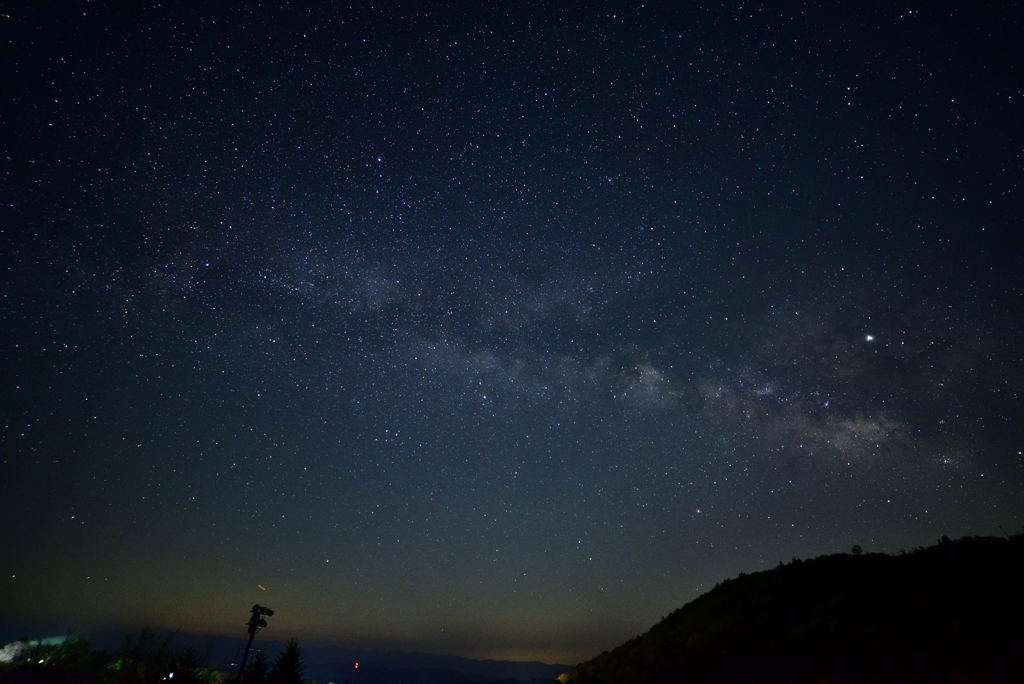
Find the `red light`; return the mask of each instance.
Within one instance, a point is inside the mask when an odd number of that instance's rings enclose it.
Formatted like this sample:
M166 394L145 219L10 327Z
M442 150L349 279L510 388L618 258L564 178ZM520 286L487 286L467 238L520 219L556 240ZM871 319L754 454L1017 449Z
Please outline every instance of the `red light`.
M360 665L360 663L359 661L355 661L354 665L354 669L359 669Z

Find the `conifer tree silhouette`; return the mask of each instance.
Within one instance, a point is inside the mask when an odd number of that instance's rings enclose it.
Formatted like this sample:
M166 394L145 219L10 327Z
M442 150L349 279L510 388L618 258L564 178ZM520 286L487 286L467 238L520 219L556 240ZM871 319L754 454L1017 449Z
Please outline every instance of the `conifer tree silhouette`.
M286 648L279 656L275 662L272 671L268 680L270 684L303 684L303 667L301 651L295 638L289 640Z
M251 663L247 668L247 672L244 681L248 684L266 684L269 668L264 651L260 648L255 654Z

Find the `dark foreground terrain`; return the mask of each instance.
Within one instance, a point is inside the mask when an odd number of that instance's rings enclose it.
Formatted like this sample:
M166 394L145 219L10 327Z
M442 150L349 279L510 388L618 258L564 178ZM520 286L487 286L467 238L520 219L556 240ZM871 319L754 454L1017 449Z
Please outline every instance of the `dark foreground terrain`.
M825 682L836 684L859 682L1024 682L1024 535L1008 538L966 538L955 542L944 538L935 546L897 555L855 553L825 556L731 579L668 616L644 634L575 668L558 679L573 684L696 682Z
M0 637L0 684L224 684L237 681L237 659L246 641L238 638L143 630L129 634L115 631L95 632L88 637L61 634L44 639L19 640L4 644ZM293 660L286 657L292 645L257 639L245 680L246 684L320 684L326 682L357 684L546 684L568 666L528 662L481 660L424 653L390 652L325 645L300 646L296 642Z

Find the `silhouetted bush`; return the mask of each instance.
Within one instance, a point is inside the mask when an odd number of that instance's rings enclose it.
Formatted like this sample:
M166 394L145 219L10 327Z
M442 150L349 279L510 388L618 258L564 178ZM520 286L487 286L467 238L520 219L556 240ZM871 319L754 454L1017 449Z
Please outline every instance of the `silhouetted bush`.
M159 639L145 629L137 635L128 637L120 650L112 654L91 650L87 640L80 638L69 638L59 645L37 645L29 649L25 656L14 662L0 666L0 684L146 684L170 681L187 684L218 684L223 681L222 674L214 668L204 666L191 650L175 653L171 647L173 635Z

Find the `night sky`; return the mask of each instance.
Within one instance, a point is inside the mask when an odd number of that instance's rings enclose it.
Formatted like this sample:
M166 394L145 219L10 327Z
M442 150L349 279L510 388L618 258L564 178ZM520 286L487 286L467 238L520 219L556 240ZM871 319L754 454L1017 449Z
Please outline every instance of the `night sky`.
M277 610L264 637L571 663L617 645L726 578L824 552L907 550L945 536L1018 533L1024 523L1021 183L1024 175L1024 84L1020 3L880 3L870 10L838 5L526 3L238 4L20 2L3 9L0 162L0 623L18 628L162 627L241 636L254 601Z

